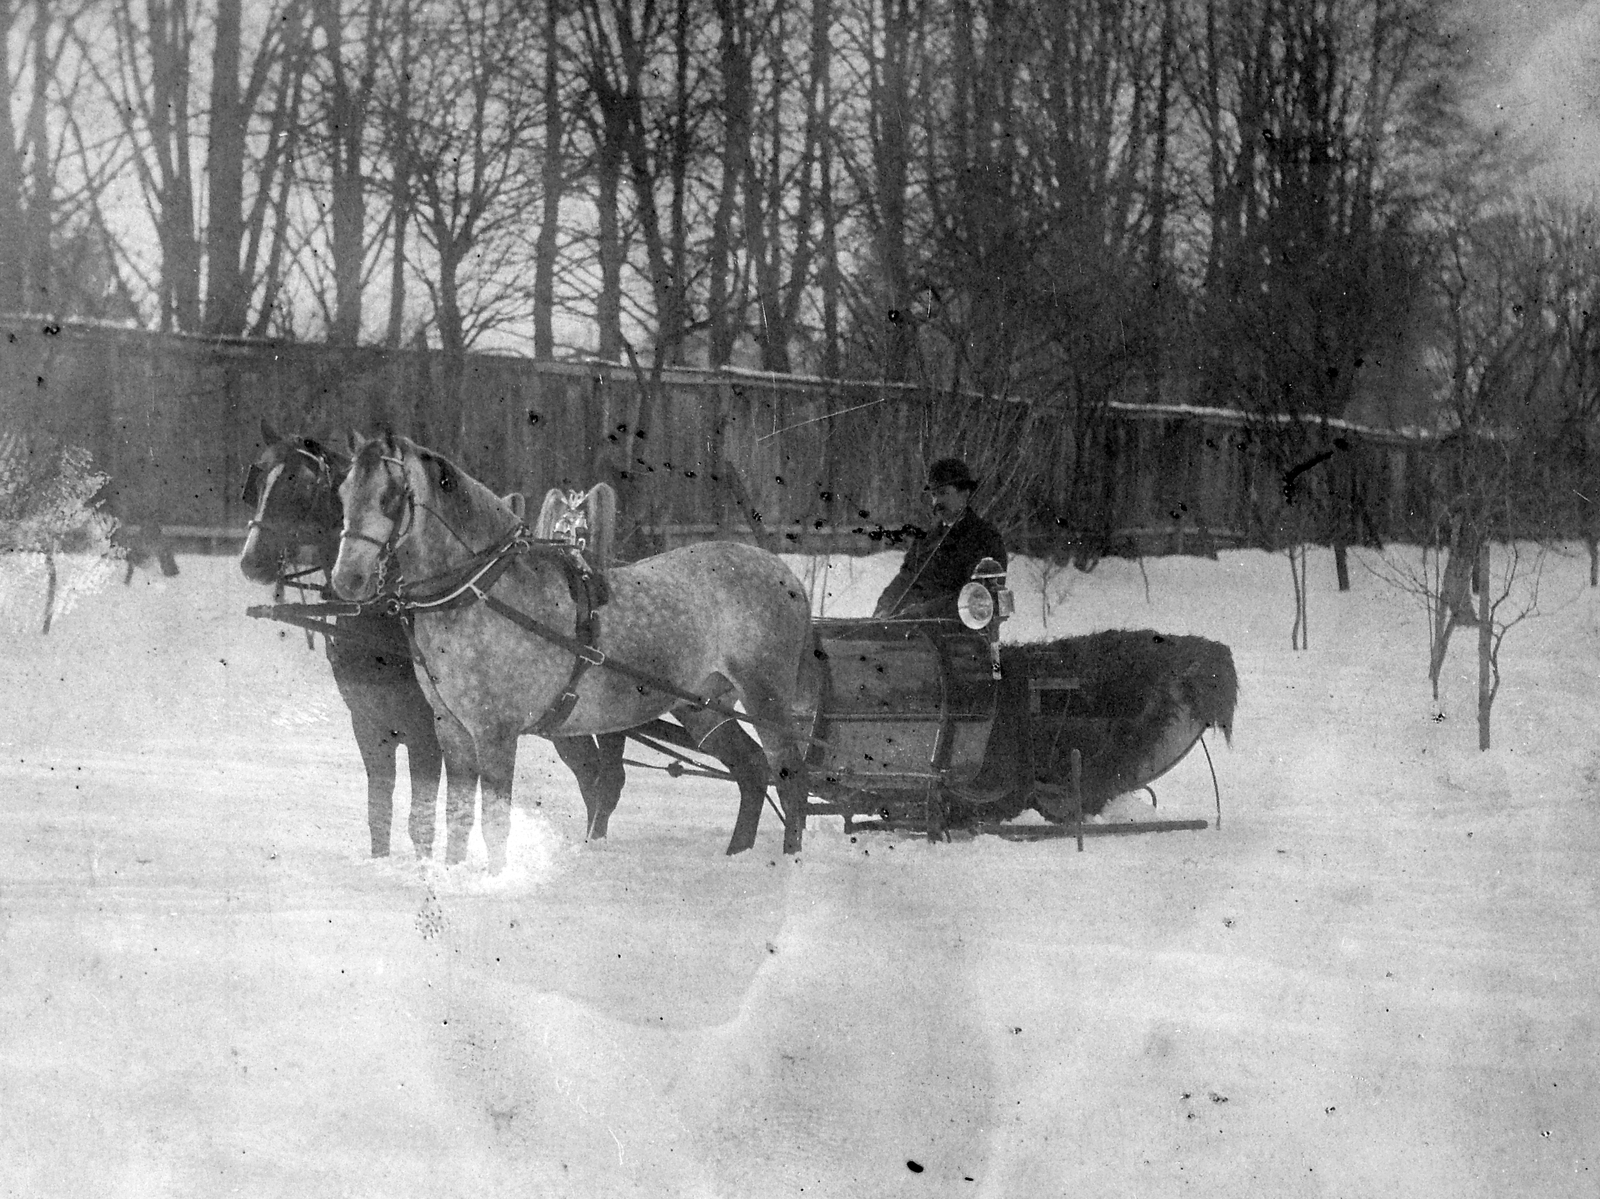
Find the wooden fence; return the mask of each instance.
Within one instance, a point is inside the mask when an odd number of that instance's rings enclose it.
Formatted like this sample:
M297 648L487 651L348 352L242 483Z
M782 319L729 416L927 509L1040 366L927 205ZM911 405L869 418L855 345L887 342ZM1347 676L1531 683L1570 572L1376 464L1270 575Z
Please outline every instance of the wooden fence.
M106 498L114 514L131 523L158 522L189 545L235 546L249 517L238 499L239 479L261 445L260 421L342 443L348 429L394 428L449 455L493 488L541 497L550 486L583 487L604 478L620 489L625 554L713 535L756 537L779 549L871 552L927 517L921 486L926 462L949 453L965 456L985 482L977 500L1018 550L1093 545L1096 552L1203 552L1226 545L1405 537L1416 523L1430 472L1430 442L1336 423L1268 426L1227 410L1113 404L1090 413L898 386L722 371L668 370L655 380L618 365L554 363L471 354L453 379L438 352L207 339L11 317L0 322L0 422L37 446L81 444L111 479ZM1318 504L1286 504L1285 477L1315 458L1297 486ZM1293 521L1313 509L1323 512L1310 528Z

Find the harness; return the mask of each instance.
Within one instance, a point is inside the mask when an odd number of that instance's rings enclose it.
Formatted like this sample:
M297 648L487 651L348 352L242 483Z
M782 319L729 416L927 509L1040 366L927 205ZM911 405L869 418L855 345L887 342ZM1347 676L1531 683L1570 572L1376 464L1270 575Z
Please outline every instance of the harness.
M272 618L324 630L323 618L371 616L402 618L414 660L434 677L416 641L413 619L419 613L452 611L480 602L499 616L575 657L564 687L544 711L532 717L524 728L541 736L555 736L577 703L579 683L591 667L602 667L703 711L759 728L759 724L747 714L707 696L681 688L661 676L612 659L595 645L599 632L598 610L609 600L609 588L604 576L593 569L572 540L535 538L521 520L496 543L456 567L422 582L432 586L424 593L416 586L383 591L383 571L397 544L415 524L417 501L409 486L404 487L405 510L391 518L392 527L383 539L345 526L339 539L364 541L380 548L380 593L364 601L330 601L319 604L280 604L247 609L247 615ZM562 632L492 595L495 584L519 557L540 550L557 556L577 610L573 635ZM383 461L403 466L400 460L386 457Z
M382 602L384 610L407 617L406 624L418 662L422 660L410 619L417 612L446 612L481 602L492 611L574 655L574 661L562 690L544 711L528 723L527 730L542 736L553 736L578 702L578 685L591 666L607 665L608 656L595 645L599 635L599 609L609 600L609 589L603 577L591 568L575 544L564 539L534 539L520 522L501 542L441 578L430 593L406 596L397 592L367 603ZM561 567L576 610L574 636L568 636L493 596L492 588L515 560L538 549L553 555Z
M714 699L676 686L666 678L613 659L594 645L599 608L610 598L604 579L590 568L576 547L565 541L535 539L520 522L501 542L441 576L433 591L425 595L397 591L345 606L409 618L420 612L445 612L482 602L488 609L526 631L574 655L574 662L563 690L543 713L529 720L528 730L544 736L553 736L576 704L578 684L590 667L601 667L632 679L648 688L712 713L759 728L749 715ZM518 556L541 547L557 551L578 609L573 637L493 596L491 589ZM408 618L406 624L417 660L427 668Z

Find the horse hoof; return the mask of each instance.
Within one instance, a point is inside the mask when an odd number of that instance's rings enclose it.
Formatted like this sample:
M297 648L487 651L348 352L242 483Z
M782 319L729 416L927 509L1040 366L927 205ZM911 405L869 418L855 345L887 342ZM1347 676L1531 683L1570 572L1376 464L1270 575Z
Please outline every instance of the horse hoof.
M371 851L372 858L382 858L390 856L390 849L387 845L381 846L377 845L373 845Z

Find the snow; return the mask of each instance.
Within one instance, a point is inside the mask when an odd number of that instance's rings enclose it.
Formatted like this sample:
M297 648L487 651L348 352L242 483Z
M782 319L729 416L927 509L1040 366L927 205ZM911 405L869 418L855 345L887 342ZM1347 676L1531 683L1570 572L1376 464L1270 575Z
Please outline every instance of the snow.
M784 859L770 812L753 853L721 856L737 805L733 787L634 769L606 845L584 845L577 788L542 741L522 742L509 871L417 863L407 844L402 780L392 860L367 859L363 774L324 660L297 631L241 615L264 598L226 558L183 557L178 578L63 562L55 627L42 637L43 566L23 554L0 560L0 628L7 640L0 746L0 1195L595 1196L1593 1196L1600 1187L1600 1084L1595 1080L1600 752L1600 602L1581 554L1546 561L1540 615L1510 632L1491 752L1477 752L1471 634L1461 634L1432 703L1421 609L1357 564L1350 593L1335 592L1331 559L1312 552L1309 651L1291 652L1287 559L1243 551L1205 559L1106 560L1092 574L1014 563L1018 640L1119 625L1209 636L1232 645L1242 684L1233 749L1211 739L1225 805L1222 830L1030 843L843 834L837 820L813 822L802 856ZM898 561L793 562L833 615L863 615ZM1211 777L1196 754L1158 784L1161 817L1211 816ZM1115 818L1151 814L1128 797Z

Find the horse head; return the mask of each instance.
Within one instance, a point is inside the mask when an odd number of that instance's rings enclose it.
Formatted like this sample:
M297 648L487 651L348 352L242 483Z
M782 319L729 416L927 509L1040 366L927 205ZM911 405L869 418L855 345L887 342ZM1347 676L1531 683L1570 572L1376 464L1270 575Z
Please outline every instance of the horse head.
M384 564L415 521L416 499L406 454L414 449L408 438L396 438L391 432L370 440L353 431L350 438L351 465L338 490L344 519L332 575L332 586L345 599L368 599L377 591Z
M388 433L370 440L353 433L350 441L351 464L338 493L343 509L343 525L332 575L333 589L345 599L362 600L377 594L386 563L394 559L404 577L421 580L489 547L520 523L508 503L439 454L404 437Z
M267 446L247 468L240 498L254 510L239 563L242 573L253 582L268 583L277 581L288 563L307 560L305 549L310 548L309 565L326 567L332 560L340 519L336 487L345 467L343 458L310 437L281 436L263 420L262 433Z

